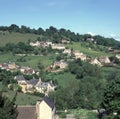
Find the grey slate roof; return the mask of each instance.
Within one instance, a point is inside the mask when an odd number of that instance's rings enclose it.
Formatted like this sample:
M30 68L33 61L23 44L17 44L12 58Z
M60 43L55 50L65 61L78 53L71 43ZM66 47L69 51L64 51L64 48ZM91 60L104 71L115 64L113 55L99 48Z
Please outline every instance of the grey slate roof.
M17 119L37 119L36 108L35 106L18 106L18 115Z
M47 103L49 107L53 110L53 109L55 106L53 101L47 96L45 96L43 100Z
M32 80L31 78L28 82L28 84L34 85L33 86L37 84L39 80L34 78Z
M17 75L16 78L16 80L20 81L25 80L24 76L22 75Z

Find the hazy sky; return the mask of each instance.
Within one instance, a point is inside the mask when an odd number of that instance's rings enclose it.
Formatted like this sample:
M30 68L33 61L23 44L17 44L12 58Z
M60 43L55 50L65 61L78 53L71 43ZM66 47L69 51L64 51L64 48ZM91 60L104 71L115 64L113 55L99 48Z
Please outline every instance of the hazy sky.
M0 25L8 26L14 23L15 24L20 25L18 26L24 25L28 26L32 28L36 28L41 27L45 29L49 27L49 26L53 26L59 29L60 28L70 29L71 31L82 34L87 33L97 34L102 35L108 37L115 37L115 38L120 40L120 0L0 0Z

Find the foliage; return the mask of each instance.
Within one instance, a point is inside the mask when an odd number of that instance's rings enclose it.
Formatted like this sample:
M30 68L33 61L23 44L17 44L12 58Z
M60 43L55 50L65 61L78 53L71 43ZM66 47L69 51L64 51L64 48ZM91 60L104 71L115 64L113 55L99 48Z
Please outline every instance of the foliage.
M120 44L120 42L115 40L116 39L110 38L106 38L102 36L98 35L94 36L94 37L88 34L81 35L77 33L76 35L73 31L72 33L70 30L63 29L65 28L58 29L52 26L51 26L45 30L44 31L41 27L37 29L32 29L28 27L23 25L20 27L15 24L11 24L10 26L0 26L0 30L5 31L9 31L10 33L14 32L25 33L30 33L39 35L44 36L40 38L43 40L48 40L48 39L55 43L60 43L62 39L65 39L76 42L81 41L85 41L86 43L87 38L94 38L96 42L96 44L106 46L110 46L115 48L119 48Z
M100 78L101 77L101 73L100 69L96 66L94 66L91 64L87 62L83 62L79 59L76 60L69 63L69 71L74 74L75 74L77 79L81 79L84 78L84 77L89 75L90 76L95 77L99 77Z
M55 102L57 108L59 109L74 108L79 105L77 104L75 98L75 94L76 92L79 88L77 81L76 82L73 80L72 80L67 83L69 84L65 86L67 87L61 88L60 88L55 92L50 93L50 97L52 97Z
M105 46L111 46L109 47L119 48L120 46L120 42L115 40L116 39L110 38L106 38L102 36L98 35L97 35L93 37L95 38L93 39L95 39L97 44Z
M79 59L76 60L69 63L69 65L68 72L64 72L62 75L62 76L69 72L69 70L72 74L73 75L77 75L75 76L77 77L72 80L71 81L69 77L68 79L68 76L64 78L64 87L61 84L60 87L59 85L63 78L57 79L60 77L56 77L57 75L57 74L53 76L53 75L51 76L53 80L57 81L59 88L58 86L57 90L56 91L51 93L50 95L56 103L57 108L60 109L72 109L79 108L94 109L98 108L101 102L103 95L105 84L105 80L102 78L101 71L98 67L92 65L86 62L83 62ZM67 77L67 81L65 84L65 80ZM76 80L79 79L81 80Z
M80 82L79 86L80 88L76 95L77 95L80 103L79 104L80 107L83 108L90 109L94 109L98 108L98 107L101 102L103 95L105 84L104 85L104 80L99 78L100 79L93 77L88 77L90 76L86 77L82 80Z
M20 54L29 53L33 51L33 47L29 45L22 42L17 43L16 45L13 43L7 43L4 47L0 48L2 49L2 52L12 52L14 54Z
M17 119L18 111L17 110L17 106L15 104L16 94L15 96L12 100L12 101L7 98L8 97L3 96L2 92L0 92L0 119Z
M114 80L108 84L104 94L104 98L102 103L101 106L106 110L107 114L106 118L109 119L119 119L120 118L120 76L119 79L115 80Z
M4 70L0 69L0 80L1 80L3 85L6 86L11 83L16 83L13 77L13 74L9 71Z

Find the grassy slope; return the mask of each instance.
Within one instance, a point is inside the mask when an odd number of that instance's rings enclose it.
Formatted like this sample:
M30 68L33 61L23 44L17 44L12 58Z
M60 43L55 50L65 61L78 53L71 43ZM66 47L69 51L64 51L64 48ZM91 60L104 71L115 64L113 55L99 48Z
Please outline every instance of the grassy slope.
M75 50L79 50L79 51L84 53L89 56L95 57L104 56L110 56L111 54L100 51L96 51L91 49L90 51L88 48L84 47L79 43L76 43L76 42L72 44L67 44L66 47L73 48Z
M26 42L29 40L27 39L36 40L39 35L31 34L27 34L13 33L9 34L7 31L4 36L0 34L0 46L2 46L9 42L16 43L21 41L22 42ZM52 63L54 59L54 56L25 56L26 62L16 62L21 65L26 65L35 68L37 67L37 63L40 61L46 66ZM75 76L70 73L62 73L60 74L54 74L47 77L54 78L52 79L57 80L59 86L65 87L68 83L71 80L75 80ZM73 43L73 45L69 44L70 45L66 45L67 47L72 48L76 50L78 50L90 56L96 57L99 56L104 55L108 56L111 55L103 52L90 50L80 45L80 43ZM19 105L26 105L35 104L39 97L26 94L18 93L17 99L16 102ZM74 114L79 118L92 119L96 119L96 116L92 113L90 111L84 110L73 110L69 112ZM2 62L6 62L10 60L11 61L15 61L22 56L14 56L11 54L2 54L4 55L0 55L0 63ZM11 98L14 96L14 92L13 91L9 91L5 94ZM103 70L107 70L106 72L108 72L108 69L109 68ZM1 88L1 83L0 86Z
M5 31L3 35L3 31L1 34L0 32L0 46L4 46L5 44L10 42L11 43L25 42L26 42L30 39L32 41L36 40L39 36L40 38L40 35L31 34L25 33L19 33L11 32L13 33L6 32Z
M29 66L33 68L37 69L37 66L38 62L44 63L42 64L45 66L47 66L51 64L54 60L55 56L50 55L52 56L27 56L23 58L27 61L23 62L19 62L16 60L22 57L22 56L13 55L10 53L6 53L8 54L1 54L0 57L0 63L4 63L9 61L13 61L17 63L18 65L23 66L24 65L25 66Z
M4 31L4 36L2 32L0 32L0 46L3 46L7 43L11 42L11 43L26 42L30 39L32 41L36 40L38 37L42 37L40 35L25 33L19 33L11 32L13 33L5 32ZM71 48L72 48L76 50L78 50L88 55L89 56L98 57L96 56L106 55L107 56L112 55L104 52L99 51L89 50L89 49L84 47L79 43L72 43L74 44L69 44L65 46Z

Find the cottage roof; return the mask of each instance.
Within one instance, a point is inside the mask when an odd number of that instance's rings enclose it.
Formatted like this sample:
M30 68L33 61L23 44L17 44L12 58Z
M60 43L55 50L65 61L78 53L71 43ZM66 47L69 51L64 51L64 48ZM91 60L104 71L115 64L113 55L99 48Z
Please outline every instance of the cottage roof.
M16 80L20 81L25 80L24 76L22 75L18 75L14 78L16 78Z
M41 88L47 88L47 83L45 82L40 82L42 83L38 83L36 86L36 87Z
M43 100L47 103L50 108L53 109L54 107L55 106L53 101L47 96L45 96Z
M18 115L17 119L36 119L37 115L36 114L36 107L34 106L18 106Z
M42 88L47 88L49 84L51 87L55 87L53 83L52 82L52 81L47 82L43 82L39 81L36 85L35 87Z
M35 71L32 69L25 69L24 73L29 74L31 74Z
M28 82L28 84L36 85L37 84L39 80L34 78L32 80L31 78Z

